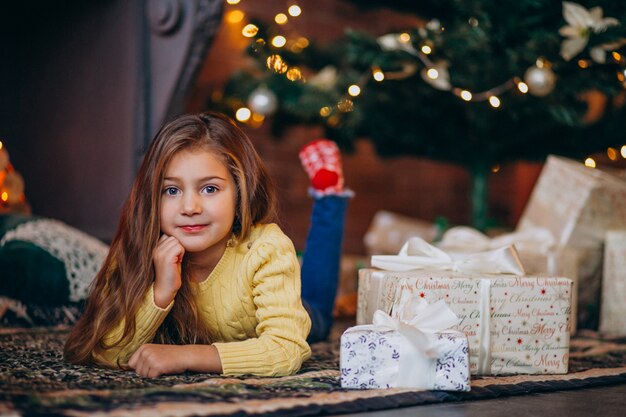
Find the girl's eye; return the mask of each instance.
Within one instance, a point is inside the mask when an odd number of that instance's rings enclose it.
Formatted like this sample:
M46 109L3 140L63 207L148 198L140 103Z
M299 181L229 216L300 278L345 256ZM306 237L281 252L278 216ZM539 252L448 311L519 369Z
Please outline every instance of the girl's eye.
M205 187L204 187L202 191L209 194L214 193L218 191L217 187L210 185Z
M166 189L165 187L164 194L167 195L172 196L177 195L179 191L177 188L173 187L167 187Z

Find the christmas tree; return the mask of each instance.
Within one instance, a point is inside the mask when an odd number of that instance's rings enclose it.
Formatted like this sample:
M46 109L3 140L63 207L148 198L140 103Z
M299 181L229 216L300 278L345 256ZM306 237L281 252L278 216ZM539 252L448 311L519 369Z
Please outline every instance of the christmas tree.
M457 164L469 169L473 179L473 224L479 228L485 228L487 176L493 166L520 159L541 160L551 153L580 159L608 148L616 158L624 140L620 135L626 125L626 3L606 0L596 0L577 3L546 0L522 0L517 2L444 0L420 1L395 0L391 1L353 1L361 7L389 7L417 16L421 24L379 36L347 30L344 37L328 45L319 45L299 38L289 39L281 33L280 24L251 21L243 30L252 40L248 51L255 65L232 76L219 100L210 102L208 107L232 113L239 121L265 120L271 123L275 133L294 123L311 123L324 125L327 136L348 150L357 138L370 138L380 156L414 155Z

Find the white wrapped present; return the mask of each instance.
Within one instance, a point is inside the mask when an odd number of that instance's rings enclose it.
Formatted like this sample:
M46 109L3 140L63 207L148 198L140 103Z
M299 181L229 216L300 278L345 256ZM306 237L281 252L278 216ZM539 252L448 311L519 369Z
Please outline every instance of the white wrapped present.
M344 332L341 338L340 352L341 386L345 388L367 389L386 388L411 388L429 390L470 391L467 338L462 332L446 330L460 321L443 301L431 304L417 298L405 298L398 308L401 319L396 319L379 310L374 315L373 324L351 327Z
M580 253L578 292L578 319L580 327L593 328L597 327L602 272L603 244L607 230L626 229L626 183L623 179L602 170L589 168L579 162L566 158L549 155L517 226L518 232L539 227L548 229L554 237L557 245L577 249Z
M601 306L600 317L600 325L599 330L603 333L613 336L626 336L626 230L615 230L607 232L606 239L604 261L604 272L602 284Z
M542 274L568 278L573 281L572 299L570 319L570 331L573 335L576 331L579 270L578 266L581 258L581 251L563 246L557 246L555 240L550 231L543 228L531 228L501 235L491 238L475 229L465 226L457 226L447 230L443 235L438 247L448 252L472 253L491 250L507 246L514 245L526 274L531 275Z
M464 332L468 338L470 353L470 373L478 375L529 374L567 374L569 354L569 327L572 285L572 280L566 278L536 275L526 277L513 247L468 255L464 258L456 259L437 248L431 247L425 242L409 241L398 256L374 256L371 264L387 270L360 269L357 324L371 323L373 311L378 310L393 314L394 307L406 293L423 298L429 302L444 300L461 320L454 328Z

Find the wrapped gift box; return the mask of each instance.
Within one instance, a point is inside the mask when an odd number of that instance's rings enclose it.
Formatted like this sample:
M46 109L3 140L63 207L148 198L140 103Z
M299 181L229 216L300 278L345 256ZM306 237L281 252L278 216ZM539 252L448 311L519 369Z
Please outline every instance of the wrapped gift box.
M626 230L608 231L606 237L604 264L604 272L602 286L600 323L600 331L613 336L626 336Z
M408 388L459 391L470 391L467 336L460 332L447 329L460 321L444 301L440 301L430 305L426 301L408 295L396 306L402 313L396 314L400 317L395 319L380 310L375 313L372 325L358 326L347 329L341 337L340 350L341 385L345 388L369 389L384 388Z
M556 246L553 235L546 229L531 229L489 237L475 229L465 226L457 226L447 230L443 235L438 247L449 252L456 252L473 253L490 250L509 245L514 245L525 272L530 275L544 275L562 277L572 279L573 283L570 322L570 330L572 334L576 332L579 264L582 254L587 252L571 248Z
M542 276L525 276L463 273L450 271L418 270L399 272L370 269L360 269L357 324L370 323L375 309L390 313L404 292L419 296L431 303L440 300L445 300L455 314L461 319L461 323L454 328L465 333L468 337L470 353L470 374L482 375L521 374L565 374L568 368L570 312L572 287L573 283L571 279Z
M437 235L439 230L436 224L387 211L381 210L376 213L364 237L364 243L368 254L396 254L409 237L418 236L429 242L433 241Z
M626 181L609 173L586 167L581 163L569 159L550 155L547 159L533 192L518 224L517 230L541 227L551 231L558 246L565 246L582 251L579 268L578 314L579 324L583 327L595 327L598 314L603 249L602 246L607 230L618 229L626 229Z
M564 247L559 247L545 252L529 249L522 249L518 250L518 254L526 272L529 275L544 275L569 278L573 283L570 317L570 333L574 334L577 329L578 293L579 265L581 253L575 249Z

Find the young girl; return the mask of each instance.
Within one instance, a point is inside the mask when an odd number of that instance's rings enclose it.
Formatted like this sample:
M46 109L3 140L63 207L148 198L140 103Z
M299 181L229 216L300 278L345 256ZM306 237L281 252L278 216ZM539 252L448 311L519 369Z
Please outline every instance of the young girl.
M331 141L316 142L302 150L301 157L318 190L313 193L315 202L302 270L303 302L301 298L300 268L292 242L275 223L275 193L270 177L249 139L231 120L219 113L182 116L161 128L148 150L126 203L108 255L92 286L83 314L68 337L65 348L65 358L72 363L95 363L110 367L131 368L144 378L187 371L213 372L226 374L285 375L294 374L311 354L306 335L312 341L326 338L332 323L332 310L336 289L345 209L351 193L343 191L341 170Z

